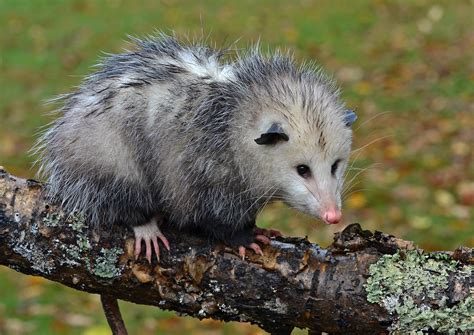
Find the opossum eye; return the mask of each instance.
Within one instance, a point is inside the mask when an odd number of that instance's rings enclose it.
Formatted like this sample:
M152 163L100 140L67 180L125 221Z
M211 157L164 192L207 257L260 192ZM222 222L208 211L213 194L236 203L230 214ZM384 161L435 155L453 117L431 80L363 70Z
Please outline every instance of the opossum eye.
M339 164L341 160L342 159L338 159L332 164L331 169L331 173L334 177L337 170Z
M298 174L305 179L310 177L311 176L311 172L309 167L306 165L298 165L296 169L297 169Z

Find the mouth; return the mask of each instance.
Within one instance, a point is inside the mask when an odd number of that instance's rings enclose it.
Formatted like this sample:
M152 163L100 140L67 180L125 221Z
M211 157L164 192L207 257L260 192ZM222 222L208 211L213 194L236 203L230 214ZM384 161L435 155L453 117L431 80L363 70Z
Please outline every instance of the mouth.
M338 222L329 222L325 220L322 221L327 225L335 225L340 223Z

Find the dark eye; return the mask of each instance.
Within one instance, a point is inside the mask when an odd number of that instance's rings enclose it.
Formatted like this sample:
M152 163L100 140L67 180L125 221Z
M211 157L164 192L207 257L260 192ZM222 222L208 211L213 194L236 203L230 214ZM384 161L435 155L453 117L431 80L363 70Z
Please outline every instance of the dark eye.
M298 165L297 168L296 168L299 175L304 178L309 178L311 176L311 172L309 167L306 165Z
M332 164L331 169L331 173L334 177L337 170L339 164L341 160L342 159L338 159Z

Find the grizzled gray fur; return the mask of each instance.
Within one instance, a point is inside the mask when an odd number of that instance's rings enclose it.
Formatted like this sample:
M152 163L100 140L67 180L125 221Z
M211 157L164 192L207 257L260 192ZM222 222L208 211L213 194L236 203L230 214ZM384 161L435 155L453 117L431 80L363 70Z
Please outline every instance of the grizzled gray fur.
M171 226L195 228L214 239L236 245L248 245L251 241L256 215L268 201L279 199L300 210L323 219L328 207L340 209L340 192L351 144L350 124L355 118L339 100L337 89L321 73L308 66L297 67L291 57L280 54L265 57L256 49L224 62L222 50L215 50L199 43L180 43L175 37L163 36L137 41L137 50L107 57L98 71L88 76L77 90L62 97L61 115L43 135L37 147L41 154L41 170L48 178L50 196L61 202L66 211L80 210L98 229L108 229L118 224L132 227L146 224L156 214L162 214ZM316 181L309 181L297 167L303 164L309 167Z

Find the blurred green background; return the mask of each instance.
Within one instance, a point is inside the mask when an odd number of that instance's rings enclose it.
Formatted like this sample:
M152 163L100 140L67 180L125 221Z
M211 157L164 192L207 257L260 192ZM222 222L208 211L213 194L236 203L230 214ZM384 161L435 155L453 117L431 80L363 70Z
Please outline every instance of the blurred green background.
M348 178L353 184L344 198L345 223L360 222L364 228L383 231L415 242L425 249L452 249L461 244L473 247L474 163L474 1L238 1L120 1L46 1L0 0L0 162L10 173L32 178L35 173L28 151L35 139L38 128L50 122L53 117L45 114L53 107L43 104L47 99L72 90L91 69L102 52L118 52L129 46L126 35L143 36L158 30L192 36L209 33L216 45L228 45L238 39L237 47L242 48L259 39L265 47L292 49L299 60L314 59L338 80L348 105L357 110L359 119L355 125L353 168ZM60 286L39 278L28 277L2 267L0 271L0 334L109 334L97 297ZM256 327L244 324L225 324L209 320L201 322L152 308L123 303L122 308L130 333L195 334L264 334ZM276 204L266 209L259 219L259 225L276 227L288 235L309 236L311 240L327 246L333 234L344 226L329 227Z

